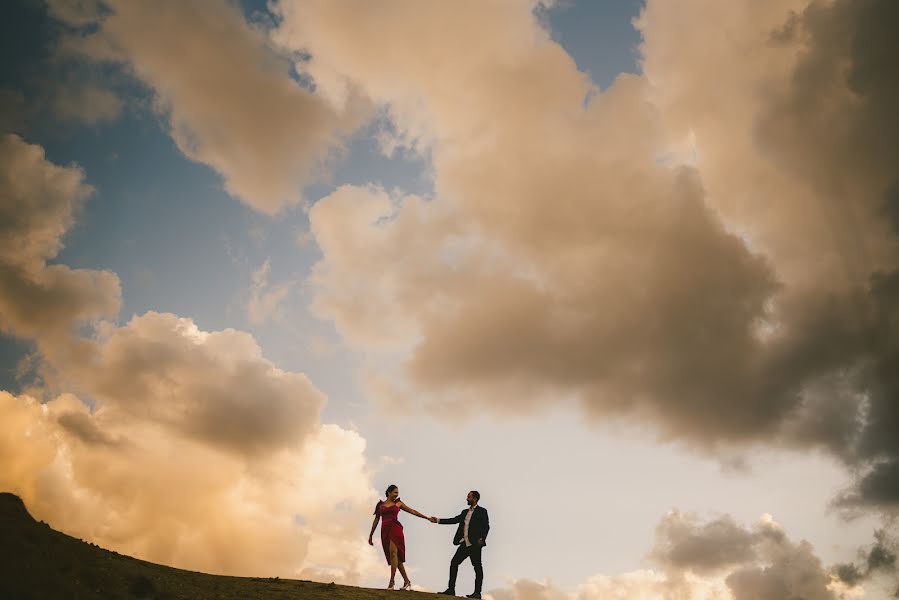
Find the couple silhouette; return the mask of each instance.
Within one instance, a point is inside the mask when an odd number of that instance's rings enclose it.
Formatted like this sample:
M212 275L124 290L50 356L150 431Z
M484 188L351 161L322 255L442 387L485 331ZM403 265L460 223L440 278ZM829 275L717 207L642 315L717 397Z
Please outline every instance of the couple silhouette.
M479 491L469 491L466 498L468 507L455 517L439 519L435 517L429 517L410 507L400 500L398 487L390 484L385 493L386 499L379 501L374 510L374 518L368 542L373 545L373 536L380 519L381 522L381 541L386 559L391 568L388 589L395 589L395 575L398 568L404 580L401 590L411 591L411 584L404 567L405 557L405 545L402 525L397 518L401 510L438 524L459 524L452 543L458 547L450 562L448 588L441 594L455 596L455 584L459 565L467 558L471 560L475 573L475 591L465 597L480 599L483 580L483 571L481 555L489 530L489 518L486 509L478 505L480 497Z

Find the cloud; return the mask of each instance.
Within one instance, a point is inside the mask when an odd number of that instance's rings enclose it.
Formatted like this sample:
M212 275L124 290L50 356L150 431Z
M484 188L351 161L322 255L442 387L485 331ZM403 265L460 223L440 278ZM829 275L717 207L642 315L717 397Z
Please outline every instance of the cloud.
M435 3L414 12L398 0L348 19L351 3L282 1L276 40L312 57L301 65L326 96L353 85L386 109L401 141L431 159L436 195L424 200L365 186L340 188L310 210L311 229L324 255L309 280L317 289L312 308L368 357L376 394L410 410L425 410L446 418L476 411L529 412L570 397L594 420L622 417L655 424L660 436L710 451L725 445L772 443L793 448L822 448L871 476L848 500L889 509L898 505L887 474L899 452L896 440L896 320L895 139L895 39L883 25L896 8L888 2L720 2L648 3L637 22L643 36L642 76L621 75L608 90L597 90L533 15L534 3Z
M302 187L322 176L326 165L342 147L342 138L360 124L364 109L354 100L338 108L291 78L289 63L268 44L264 33L247 24L237 7L226 1L198 2L106 2L107 10L92 33L74 33L60 44L64 55L121 63L153 91L158 109L167 117L172 137L179 149L190 159L210 166L223 176L226 190L253 208L270 214L299 201Z
M237 330L203 331L190 319L151 311L119 326L109 321L117 316L120 300L118 276L106 271L74 270L63 264L47 264L56 256L82 202L92 191L79 167L59 167L46 160L42 149L9 134L0 141L0 320L6 332L35 341L37 350L31 359L46 381L31 388L34 395L0 392L0 488L20 495L35 516L66 532L120 552L179 567L224 574L296 576L313 571L345 583L358 583L383 564L358 535L360 519L367 522L375 496L365 455L365 440L359 434L319 420L326 396L302 374L283 370L268 361L253 336Z
M98 402L100 407L130 414L137 419L156 422L202 443L243 454L266 453L301 445L305 437L315 426L326 397L303 375L282 371L264 359L260 348L249 334L233 330L202 332L190 320L173 315L150 312L132 319L125 327L102 329L98 351L91 362L79 367L73 376Z
M121 99L111 90L86 82L71 82L67 84L58 84L55 89L52 106L55 113L60 119L82 121L91 125L106 121L114 121L121 115L123 103Z
M89 26L95 23L102 15L102 6L99 0L46 0L47 8L50 15L59 20L72 26L79 27Z
M643 569L615 575L598 575L591 577L570 592L558 589L550 580L541 582L525 579L512 581L507 587L491 590L488 595L495 600L599 600L603 599L622 600L729 600L731 596L722 582L709 580L689 575L678 581L672 581L665 573L650 569Z
M804 540L795 543L789 540L782 528L768 515L763 516L752 528L745 528L738 525L727 515L703 524L695 515L686 515L677 511L670 511L662 520L657 529L657 543L650 557L669 573L724 574L724 580L734 599L799 597L813 599L835 599L834 577L822 564L810 543Z
M334 319L342 334L357 345L365 347L404 347L417 330L418 310L425 310L430 300L440 300L430 291L442 285L452 285L452 274L437 265L441 248L431 235L452 236L455 226L451 221L434 216L422 198L413 197L394 198L378 187L340 186L336 191L313 205L309 213L311 231L325 258L314 266L309 278L317 292L311 309L320 316ZM402 211L395 210L401 204Z
M200 443L172 427L107 406L93 412L76 396L63 395L43 404L29 397L0 392L0 456L4 464L0 487L21 495L34 516L61 530L107 548L155 562L206 572L251 576L299 576L308 564L327 565L332 579L355 584L378 564L357 534L359 515L367 513L376 493L369 487L364 457L365 442L360 436L332 425L316 426L299 446L257 460ZM159 405L165 398L153 398Z
M834 567L834 572L840 580L850 586L855 586L864 581L875 579L880 575L887 574L892 574L895 580L897 553L899 545L895 539L891 537L887 530L882 529L875 532L875 542L868 547L859 550L859 562L839 564Z
M252 275L252 285L250 289L250 296L246 306L249 319L252 324L259 325L271 320L278 321L284 318L280 307L290 292L293 282L287 282L275 284L270 284L268 280L271 269L271 259L267 259Z
M848 298L821 323L829 326L806 332L807 346L823 348L849 340L841 357L847 364L860 363L851 383L858 396L869 396L872 412L856 449L867 455L895 455L885 432L896 424L890 389L895 389L884 363L895 363L895 327L891 326L890 283L896 268L894 223L889 208L895 172L897 118L887 107L896 99L895 83L886 66L897 54L896 43L881 27L896 10L890 2L814 2L801 7L776 30L770 52L786 47L794 57L780 81L764 83L773 91L740 119L757 130L753 139L763 152L735 151L734 137L713 146L713 156L731 155L742 164L759 165L761 157L770 157L766 172L753 170L756 181L772 180L774 171L781 176L776 181L789 183L794 194L777 194L792 201L756 213L760 218L790 226L806 257L796 251L801 248L794 240L792 254L804 259L796 279L815 279L804 284L806 294L831 298L832 305ZM863 335L852 341L838 335L853 320ZM824 443L840 442L837 435L823 435ZM791 256L784 252L778 262L786 265ZM797 302L795 309L808 309L808 303ZM849 455L853 449L844 445L842 453ZM720 138L725 128L719 124Z
M48 162L41 147L29 144L16 135L5 134L0 141L0 222L0 324L6 332L21 337L42 339L45 352L50 350L49 344L71 340L75 327L116 315L120 304L120 290L118 276L108 271L72 269L64 265L47 263L61 250L63 234L71 227L76 213L84 199L94 190L84 182L84 174L77 166L61 167Z
M676 16L662 3L651 3L642 17L646 76L652 81L665 123L674 132L690 130L703 152L700 168L712 202L728 222L739 225L775 266L784 288L773 300L770 321L776 325L775 364L783 375L801 383L801 404L782 430L787 445L825 447L864 474L854 492L843 496L843 502L886 508L897 506L897 497L884 478L899 449L894 442L896 381L889 366L896 363L895 293L896 231L890 210L890 190L894 188L899 122L892 107L898 91L888 66L899 54L895 39L882 27L896 11L894 3L874 1L770 3L748 12L748 4L691 3L708 9L707 19L730 34L712 41L692 39L669 25ZM718 85L697 88L711 79Z
M803 540L794 543L774 520L766 515L751 527L740 526L728 514L704 522L695 515L673 510L662 518L656 529L656 545L648 556L652 568L616 575L598 575L590 578L571 592L560 591L549 582L537 582L525 579L514 581L510 585L489 592L493 600L588 600L610 598L621 600L637 600L661 598L667 600L747 600L755 598L804 598L810 600L830 600L865 596L865 589L857 580L848 585L824 567L810 544Z
M251 335L237 331L202 332L190 319L152 312L135 318L122 327L105 324L95 338L81 340L87 359L49 362L57 372L57 386L80 390L80 396L66 393L44 401L0 391L0 457L7 466L0 476L0 488L20 494L35 516L66 532L114 550L164 564L221 574L265 576L301 576L311 568L337 581L357 584L381 565L358 535L359 521L366 518L376 494L370 484L371 473L365 459L365 440L355 432L320 422L319 414L326 397L302 374L282 371L266 360Z
M699 526L694 516L674 511L667 515L657 527L657 544L650 556L655 562L670 568L689 568L699 573L712 572L731 566L745 563L757 558L753 548L754 539L753 534L739 526L729 516L723 516Z
M5 132L16 132L21 133L27 123L29 116L29 108L25 99L25 95L19 90L15 90L6 88L0 88L0 131Z
M656 419L683 436L741 439L775 426L792 389L763 389L756 326L778 284L766 261L749 250L706 206L703 185L694 169L661 166L653 158L664 138L643 79L626 75L584 107L584 97L596 91L523 3L500 3L471 14L436 3L429 11L397 12L381 30L391 41L375 53L365 49L377 26L367 19L337 33L340 4L282 3L286 30L311 54L311 73L327 68L347 76L373 97L389 105L399 128L429 147L435 168L437 197L426 204L411 198L394 203L372 188L341 189L315 205L309 219L324 256L311 279L321 287L314 306L354 342L382 338L391 348L415 345L405 364L405 382L432 406L465 408L469 398L484 398L497 411L538 404L527 396L580 396L592 414L635 414ZM420 38L436 39L457 58L449 64L409 48ZM352 211L353 242L335 241L334 233ZM471 45L463 31L471 19L485 30ZM373 63L391 64L389 74Z

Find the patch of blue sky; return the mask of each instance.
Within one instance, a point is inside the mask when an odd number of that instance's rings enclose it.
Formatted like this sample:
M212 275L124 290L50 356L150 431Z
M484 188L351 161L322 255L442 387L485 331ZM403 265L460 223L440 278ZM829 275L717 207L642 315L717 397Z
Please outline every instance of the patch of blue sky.
M270 5L272 0L239 0L238 5L241 9L246 19L250 22L264 27L276 24L277 20L277 15L270 10Z
M23 362L35 349L35 345L30 340L22 340L7 336L0 336L0 389L13 393L20 393L27 384L33 380L34 373ZM19 371L24 367L24 372Z
M635 29L632 22L642 10L645 0L560 0L542 15L548 23L552 36L572 57L580 70L589 73L593 82L603 90L607 89L620 73L639 73L638 49L641 39L639 32Z
M155 117L129 114L114 124L101 128L81 128L65 140L31 140L44 144L50 161L65 164L75 161L85 170L86 179L97 191L86 202L74 228L66 236L65 247L55 261L77 268L108 269L117 273L122 281L124 319L151 310L198 316L198 324L204 328L224 326L227 322L226 307L222 301L237 275L225 248L225 237L238 231L245 235L245 208L221 192L221 180L210 168L184 160Z
M305 192L305 196L313 202L325 196L341 185L351 185L358 186L375 185L389 191L397 190L406 194L413 194L428 198L433 192L433 182L429 159L410 149L400 147L389 153L385 153L378 139L383 134L392 135L391 125L385 118L376 117L348 140L343 158L335 163L327 182L310 186Z

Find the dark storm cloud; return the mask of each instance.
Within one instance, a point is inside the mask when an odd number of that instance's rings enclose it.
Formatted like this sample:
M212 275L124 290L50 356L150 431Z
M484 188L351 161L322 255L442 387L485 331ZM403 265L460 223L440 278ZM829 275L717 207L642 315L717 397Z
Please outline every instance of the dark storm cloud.
M837 565L833 568L834 574L842 581L849 585L854 586L882 575L895 576L897 556L897 545L896 540L892 538L887 530L882 529L875 532L875 542L868 547L859 550L859 560L854 563L845 563Z
M672 512L667 515L656 528L656 545L650 556L654 563L679 570L690 569L700 573L708 573L749 562L756 558L756 552L754 548L758 535L741 527L730 516L724 516L702 524L679 512Z

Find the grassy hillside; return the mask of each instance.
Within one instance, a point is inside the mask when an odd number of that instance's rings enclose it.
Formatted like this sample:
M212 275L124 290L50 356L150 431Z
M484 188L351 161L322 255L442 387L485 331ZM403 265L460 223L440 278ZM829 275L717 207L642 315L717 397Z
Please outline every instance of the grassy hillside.
M113 600L150 599L163 600L188 599L195 600L216 599L271 600L281 599L328 600L383 600L387 598L408 597L406 592L367 589L306 581L218 576L182 570L146 562L103 549L53 530L47 524L33 520L19 496L0 492L0 600L43 600L94 599Z

